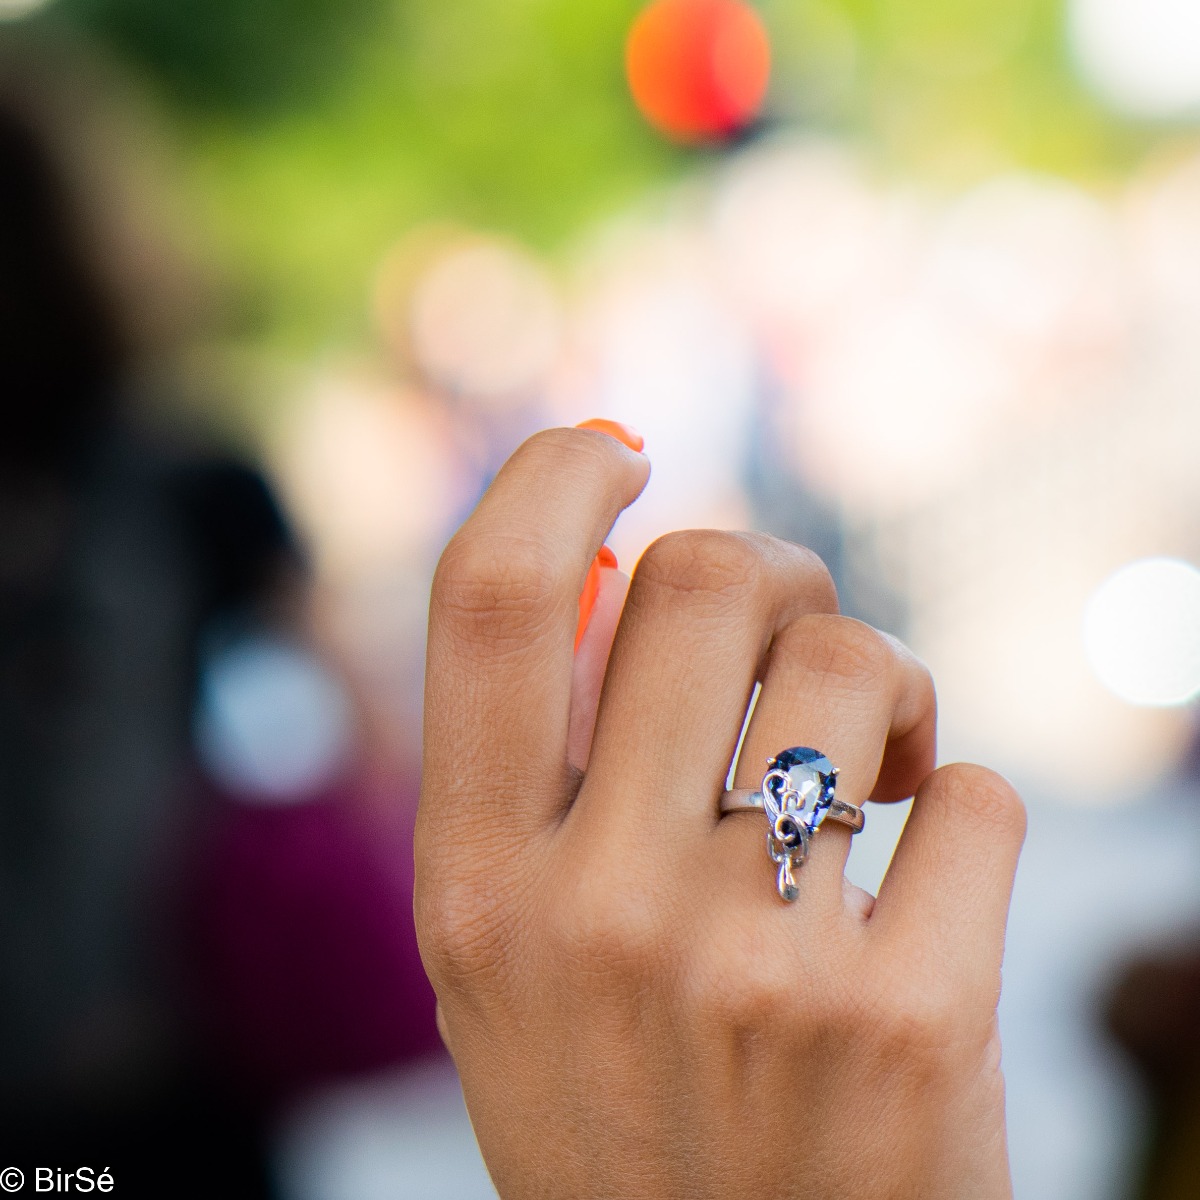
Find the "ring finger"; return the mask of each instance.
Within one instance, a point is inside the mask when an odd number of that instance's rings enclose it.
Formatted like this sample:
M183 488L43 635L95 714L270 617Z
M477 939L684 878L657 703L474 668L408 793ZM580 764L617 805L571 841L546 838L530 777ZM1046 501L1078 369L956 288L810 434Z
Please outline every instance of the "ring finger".
M851 618L819 613L801 616L782 629L772 642L758 702L747 730L733 783L736 788L758 789L768 760L790 747L805 746L819 750L837 767L836 798L860 806L869 798L886 802L910 797L935 765L936 698L928 670L901 643ZM812 838L810 857L798 879L801 903L823 905L840 903L851 834L846 826L826 819ZM761 812L727 814L717 833L740 862L735 874L742 885L769 897L774 872L765 848L766 823Z

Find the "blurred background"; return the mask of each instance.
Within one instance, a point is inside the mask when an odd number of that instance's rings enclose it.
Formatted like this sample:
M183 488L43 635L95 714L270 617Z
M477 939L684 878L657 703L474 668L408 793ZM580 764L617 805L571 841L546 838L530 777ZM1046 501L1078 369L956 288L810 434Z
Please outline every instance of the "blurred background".
M814 547L835 571L847 610L908 639L939 680L943 757L984 760L1018 782L1032 816L1014 907L1002 1010L1014 1175L1021 1200L1200 1196L1200 760L1193 700L1200 691L1200 11L1192 0L263 0L0 0L0 397L9 431L0 441L0 964L0 1139L19 1155L103 1159L130 1190L140 1163L202 1156L194 1193L336 1200L490 1197L415 951L409 906L426 592L439 549L517 442L540 426L611 416L643 431L655 474L610 541L627 570L653 537L680 526L759 527ZM876 887L905 814L874 810L850 864L857 882Z

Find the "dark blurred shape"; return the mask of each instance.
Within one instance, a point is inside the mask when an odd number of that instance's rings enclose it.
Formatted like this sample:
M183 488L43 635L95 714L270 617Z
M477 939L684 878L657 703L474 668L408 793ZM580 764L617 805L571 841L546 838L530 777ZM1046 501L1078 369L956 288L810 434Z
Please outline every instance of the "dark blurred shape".
M209 107L257 111L296 107L323 91L344 74L348 60L392 8L381 0L184 0L59 0L53 14L100 38L127 59L154 73L181 100Z
M201 825L190 737L198 669L209 629L231 625L285 623L303 589L303 565L284 517L259 471L177 427L164 394L153 421L130 398L146 388L149 362L168 351L122 294L113 260L130 261L104 222L113 200L100 179L88 180L81 144L102 149L102 102L82 68L23 55L0 61L0 612L0 1150L18 1167L54 1164L112 1169L120 1194L181 1197L270 1196L263 1103L238 1091L230 1064L214 1059L182 927L188 896L186 869Z
M723 141L732 138L752 122L760 110L770 73L770 42L761 20L753 8L739 0L654 0L639 16L630 31L625 55L630 88L643 116L672 139L683 142Z
M1108 1002L1106 1017L1111 1031L1136 1064L1150 1093L1152 1109L1152 1130L1136 1200L1192 1200L1200 1194L1200 945L1195 944L1167 953L1142 958L1127 966Z
M90 266L67 208L63 189L37 133L15 104L6 111L0 109L0 365L3 371L3 415L5 435L0 441L0 455L9 469L61 467L91 441L110 416L114 391L127 363L130 348Z
M232 806L198 843L202 858L196 901L196 969L203 982L206 1038L242 1094L273 1104L332 1082L442 1051L435 1021L435 997L423 971L412 929L412 849L410 831L401 825L389 829L364 817L353 786L334 787L299 805Z

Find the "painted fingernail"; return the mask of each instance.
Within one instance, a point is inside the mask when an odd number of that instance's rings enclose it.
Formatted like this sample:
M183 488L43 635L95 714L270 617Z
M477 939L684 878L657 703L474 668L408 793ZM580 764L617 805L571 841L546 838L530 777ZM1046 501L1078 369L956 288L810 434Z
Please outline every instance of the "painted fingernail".
M598 597L602 568L615 569L619 565L615 554L608 546L603 546L590 566L579 602L579 619L574 647L577 651L586 632Z
M614 438L632 450L639 453L643 451L644 445L644 439L640 433L631 426L617 421L599 418L593 418L580 423L576 428L594 430L606 434Z
M609 547L603 546L590 567L579 602L579 620L575 642L577 652L590 621L598 595L600 583L600 572L602 568L617 568L617 557ZM594 430L611 436L635 452L642 453L645 438L632 427L620 422L595 417L580 423L577 428Z
M600 580L600 560L598 555L590 566L579 602L579 618L575 640L574 648L577 652L590 621L598 595Z

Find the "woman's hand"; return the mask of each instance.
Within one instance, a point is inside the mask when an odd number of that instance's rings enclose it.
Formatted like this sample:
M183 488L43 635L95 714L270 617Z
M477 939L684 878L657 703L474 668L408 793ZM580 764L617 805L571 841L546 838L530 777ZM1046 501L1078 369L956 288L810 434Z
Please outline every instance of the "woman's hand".
M894 640L840 615L827 571L811 553L764 536L708 532L673 534L652 545L638 565L616 631L590 745L592 687L579 685L573 652L580 589L589 565L619 513L646 485L648 461L598 432L554 429L530 439L513 457L442 557L432 593L416 907L420 941L480 1147L505 1200L616 1198L997 1200L1010 1195L996 1017L1006 913L1024 826L1023 806L1004 780L976 766L934 770L935 693L925 668ZM827 821L815 834L794 905L779 900L761 814L718 815L719 798L755 681L763 687L739 762L737 787L757 787L767 758L790 745L818 746L840 767L839 800L917 798L877 901L844 882L850 832ZM613 623L600 603L588 670L600 671Z

